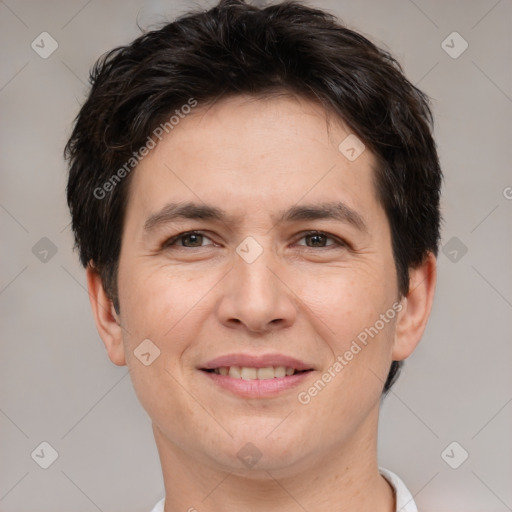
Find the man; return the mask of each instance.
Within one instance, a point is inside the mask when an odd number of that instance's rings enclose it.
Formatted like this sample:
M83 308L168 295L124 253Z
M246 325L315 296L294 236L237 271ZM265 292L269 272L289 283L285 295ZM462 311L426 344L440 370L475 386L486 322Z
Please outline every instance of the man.
M434 295L440 218L439 197L442 178L433 137L427 97L407 81L392 57L324 12L291 1L259 9L240 0L224 0L211 10L191 13L108 54L95 65L90 95L80 112L66 149L70 164L68 198L80 260L86 268L91 303L98 331L114 364L128 366L137 397L151 418L167 494L153 511L290 511L351 510L381 512L417 510L411 495L400 478L377 464L377 431L380 400L395 381L402 360L412 354L426 326Z

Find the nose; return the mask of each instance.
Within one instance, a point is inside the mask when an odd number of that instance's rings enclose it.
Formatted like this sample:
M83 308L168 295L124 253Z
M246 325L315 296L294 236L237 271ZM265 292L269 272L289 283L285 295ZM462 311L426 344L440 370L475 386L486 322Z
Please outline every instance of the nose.
M291 326L295 320L298 308L298 301L293 292L293 285L290 281L290 274L277 260L270 248L265 248L255 261L249 262L236 253L233 267L224 280L224 288L217 311L220 322L231 328L244 328L248 331L255 333L263 333Z

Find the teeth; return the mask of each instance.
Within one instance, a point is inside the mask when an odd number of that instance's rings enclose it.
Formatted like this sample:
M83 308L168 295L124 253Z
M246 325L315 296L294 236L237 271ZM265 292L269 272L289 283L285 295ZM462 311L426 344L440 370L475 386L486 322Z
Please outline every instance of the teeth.
M240 371L241 377L242 379L247 380L254 380L257 378L257 374L258 370L255 368L242 367Z
M228 372L229 377L241 379L241 374L240 367L233 366L229 368L229 374Z
M296 369L283 366L259 368L245 367L232 366L230 367L222 367L214 369L214 373L219 375L228 376L232 378L247 380L267 380L275 378L282 378L286 376L290 376L296 373Z
M285 377L286 373L286 367L282 366L279 366L274 368L274 375L276 378L280 378ZM292 369L290 369L294 371L290 374L293 374L295 371Z
M268 367L264 368L259 368L257 371L257 378L260 380L264 380L273 379L275 375L275 372L273 367Z

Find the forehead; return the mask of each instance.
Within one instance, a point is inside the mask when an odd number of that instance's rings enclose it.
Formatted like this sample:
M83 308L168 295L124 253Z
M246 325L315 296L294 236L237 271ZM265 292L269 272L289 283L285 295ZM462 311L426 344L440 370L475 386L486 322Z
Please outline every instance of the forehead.
M239 220L245 215L266 210L274 219L277 213L301 201L311 205L317 201L333 203L340 201L353 209L363 198L376 200L373 184L375 157L366 149L352 162L340 151L339 146L348 137L354 137L349 128L333 116L329 119L320 105L296 97L282 96L262 99L244 96L237 96L222 100L206 108L199 106L188 115L182 117L179 122L137 166L130 187L129 210L143 211L146 216L153 214L168 202L189 201L206 203L228 211Z

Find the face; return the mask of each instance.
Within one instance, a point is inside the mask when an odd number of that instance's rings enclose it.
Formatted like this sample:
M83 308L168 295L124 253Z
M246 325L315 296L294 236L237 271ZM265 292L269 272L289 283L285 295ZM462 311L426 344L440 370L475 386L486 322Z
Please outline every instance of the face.
M341 124L327 123L323 109L311 103L291 98L257 99L237 96L188 115L143 159L132 176L124 226L118 278L123 355L139 399L153 421L159 449L179 453L214 468L240 472L248 470L241 459L246 455L260 457L257 468L282 472L305 467L355 443L365 444L376 427L379 399L392 359L400 304L388 222L374 187L375 159L367 148L352 162L337 147L351 132ZM150 339L143 346L147 363L160 351L159 356L146 366L134 355L142 341ZM177 206L197 205L178 212Z

